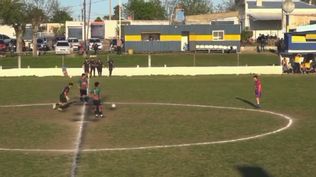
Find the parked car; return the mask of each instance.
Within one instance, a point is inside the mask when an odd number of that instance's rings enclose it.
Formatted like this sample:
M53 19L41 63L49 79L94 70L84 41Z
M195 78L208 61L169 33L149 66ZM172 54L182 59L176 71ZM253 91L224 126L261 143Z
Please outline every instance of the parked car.
M48 51L49 49L47 42L47 39L45 38L38 38L37 41L37 49L40 51Z
M7 47L4 41L5 40L0 40L0 52L4 52L7 51Z
M64 40L65 41L58 41L56 44L55 49L55 53L58 54L70 54L71 52L71 48L69 42Z
M103 44L100 39L96 38L93 38L89 39L89 50L94 50L93 45L96 43L98 45L98 49L101 50L102 50L103 46Z
M61 41L65 41L66 40L65 36L56 36L55 39L56 42Z
M12 52L12 51L15 52L17 47L17 40L15 39L11 39L9 43L7 45L8 50ZM23 39L22 42L22 51L26 51L25 41Z
M71 47L74 51L77 51L79 48L80 44L78 39L76 38L68 38L68 42L70 43Z
M11 38L9 36L2 34L0 34L0 40L3 40L5 43L6 45L9 41L10 43Z
M53 45L52 46L54 50L58 41L66 41L66 40L65 36L61 35L63 36L55 36L55 37L52 42Z

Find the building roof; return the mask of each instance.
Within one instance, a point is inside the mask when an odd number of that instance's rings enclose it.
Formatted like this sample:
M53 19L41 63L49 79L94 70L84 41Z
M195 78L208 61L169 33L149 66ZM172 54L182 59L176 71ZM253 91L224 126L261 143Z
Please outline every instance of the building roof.
M276 13L254 13L249 15L255 20L282 20L282 14Z
M301 32L312 31L316 31L316 24L313 24L309 25L301 26L297 27L296 32Z
M218 13L211 13L207 14L195 15L186 16L186 21L204 21L208 22L219 19L234 17L238 17L239 15L238 11L230 11L232 12Z
M265 1L263 0L262 2L262 6L258 6L256 5L256 1L247 1L248 7L250 9L277 9L282 8L282 1ZM295 8L298 9L311 9L315 8L316 10L316 6L315 5L311 5L307 3L299 1L295 1Z

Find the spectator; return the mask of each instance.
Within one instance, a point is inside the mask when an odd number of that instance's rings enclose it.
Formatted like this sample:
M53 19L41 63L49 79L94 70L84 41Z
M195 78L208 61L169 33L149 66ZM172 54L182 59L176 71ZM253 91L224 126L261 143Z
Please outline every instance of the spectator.
M85 72L86 76L88 76L90 72L89 71L90 65L90 61L86 58L83 64L84 74Z
M114 62L111 58L107 63L108 65L109 73L109 77L113 76L112 75L112 73L114 66Z
M100 59L99 59L98 58L97 65L97 70L99 78L101 75L102 77L103 63Z
M117 39L117 54L120 55L121 55L122 45L122 40L121 39Z
M92 76L95 77L95 72L97 65L96 61L93 59L91 59L90 62L90 79Z
M288 73L292 72L292 68L289 62L288 58L284 57L282 61L282 65L283 73Z
M294 58L294 63L293 70L294 68L294 73L301 73L301 68L302 58L300 54L297 54Z
M93 45L94 53L96 56L98 48L98 44L95 42Z

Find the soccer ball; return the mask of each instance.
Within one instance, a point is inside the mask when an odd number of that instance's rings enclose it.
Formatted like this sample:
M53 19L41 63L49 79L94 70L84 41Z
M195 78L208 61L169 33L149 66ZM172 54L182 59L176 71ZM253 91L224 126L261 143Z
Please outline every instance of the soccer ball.
M111 106L112 109L115 109L116 107L117 106L113 103Z

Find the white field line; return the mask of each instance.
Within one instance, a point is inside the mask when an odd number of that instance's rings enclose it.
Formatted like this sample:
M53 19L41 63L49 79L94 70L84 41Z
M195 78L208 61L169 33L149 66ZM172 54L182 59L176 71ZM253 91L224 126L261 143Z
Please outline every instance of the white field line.
M42 106L46 106L53 105L53 103L38 103L34 104L26 104L12 105L0 105L0 108L7 108L22 107L27 107Z
M81 143L83 131L84 121L85 114L86 108L86 103L84 103L82 107L82 109L80 118L80 122L79 129L77 137L75 144L74 154L73 159L71 170L71 177L75 177L76 175L77 168L79 155L80 155Z
M168 145L147 146L135 147L110 148L88 149L83 149L80 151L86 152L109 151L120 151L139 150L154 149L171 148L184 147L197 146L217 144L231 143L236 142L249 140L261 138L270 135L275 134L290 128L293 123L293 118L284 114L260 109L252 109L233 107L216 106L208 105L185 104L167 103L143 103L123 102L116 102L117 105L149 105L168 106L191 107L205 108L222 109L235 110L246 111L257 112L274 115L282 118L288 120L287 124L283 127L273 131L261 134L248 137L240 138L236 139L224 140L207 142L193 143L180 144ZM0 151L12 151L35 152L73 152L77 150L73 149L20 149L0 148ZM24 105L26 106L49 105L44 103L42 104L36 104ZM17 107L14 105L8 105L5 107ZM112 102L107 102L106 104L112 104Z

